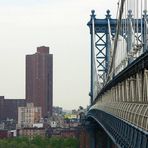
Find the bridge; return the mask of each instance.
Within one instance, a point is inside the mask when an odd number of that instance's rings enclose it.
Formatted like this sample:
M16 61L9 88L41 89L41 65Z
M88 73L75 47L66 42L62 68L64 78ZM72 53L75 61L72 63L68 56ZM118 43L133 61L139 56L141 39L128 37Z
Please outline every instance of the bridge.
M90 147L95 148L99 147L102 148L108 147L109 148L113 147L126 148L148 148L148 25L147 4L147 0L142 1L140 0L120 0L118 4L117 17L113 19L109 10L108 9L104 19L97 19L94 11L92 9L91 18L87 25L89 26L91 39L91 71L90 96L90 106L87 112L86 117L85 125L88 130L90 137ZM102 138L103 143L99 142Z

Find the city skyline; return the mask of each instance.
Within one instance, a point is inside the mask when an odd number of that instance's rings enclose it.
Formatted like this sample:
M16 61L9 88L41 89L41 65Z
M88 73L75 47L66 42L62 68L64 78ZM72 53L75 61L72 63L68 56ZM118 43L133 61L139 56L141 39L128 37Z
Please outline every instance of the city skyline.
M1 26L0 30L1 34L0 36L1 42L0 52L1 50L0 60L1 58L0 66L2 71L0 77L1 84L0 89L0 95L9 98L25 98L25 55L34 53L36 47L44 45L50 47L50 50L54 57L53 66L54 70L53 74L54 76L53 89L54 93L53 98L53 102L54 106L60 106L65 109L69 109L78 108L81 104L81 106L86 107L89 103L89 96L88 96L90 89L89 83L90 81L89 71L90 65L90 38L89 29L86 24L90 19L91 10L95 8L96 12L97 18L105 18L106 10L108 9L107 0L103 1L89 0L85 2L76 0L77 1L70 1L66 0L60 1L49 1L45 0L41 1L33 1L35 0L21 2L17 0L13 1L7 0L5 1L0 1L0 22ZM110 3L110 8L117 6L117 1L112 0ZM112 9L111 10L112 17L116 17L116 12ZM98 4L101 3L101 6Z

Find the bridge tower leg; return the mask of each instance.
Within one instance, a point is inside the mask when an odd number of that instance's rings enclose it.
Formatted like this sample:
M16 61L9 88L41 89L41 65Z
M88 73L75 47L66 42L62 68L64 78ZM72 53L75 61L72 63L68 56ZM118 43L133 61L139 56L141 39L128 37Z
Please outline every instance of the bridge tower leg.
M112 147L112 143L109 137L107 137L107 148L111 148Z
M112 148L113 144L114 145L111 140L108 136L101 128L97 128L96 131L96 148Z
M89 137L89 147L92 148L96 148L96 134L94 125L90 125L87 129L87 130Z
M116 22L117 24L116 19L111 19L110 11L108 9L105 19L96 19L95 16L95 12L96 11L92 10L91 18L87 25L88 25L90 29L91 41L91 76L90 94L89 94L91 98L90 100L90 104L92 104L93 100L95 99L97 95L97 91L105 84L109 69L109 65L111 56L111 42L113 34L115 34Z

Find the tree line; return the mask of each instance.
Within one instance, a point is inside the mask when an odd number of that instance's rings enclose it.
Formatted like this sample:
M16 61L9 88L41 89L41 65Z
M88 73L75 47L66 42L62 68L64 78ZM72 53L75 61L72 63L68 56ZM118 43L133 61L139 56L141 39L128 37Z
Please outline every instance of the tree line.
M26 137L9 138L7 139L0 139L0 148L79 148L79 143L78 139L74 138L67 138L55 137L47 138L43 138L39 136L37 136L32 139L30 139Z

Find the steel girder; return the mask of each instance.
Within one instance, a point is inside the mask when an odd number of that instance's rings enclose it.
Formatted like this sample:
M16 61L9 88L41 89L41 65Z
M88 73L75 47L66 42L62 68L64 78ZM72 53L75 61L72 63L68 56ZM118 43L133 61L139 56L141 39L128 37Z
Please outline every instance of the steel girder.
M127 122L112 115L104 112L100 110L92 110L88 112L87 116L88 120L89 118L93 118L105 131L112 140L117 146L117 147L122 148L148 148L148 132L144 131L137 127Z

